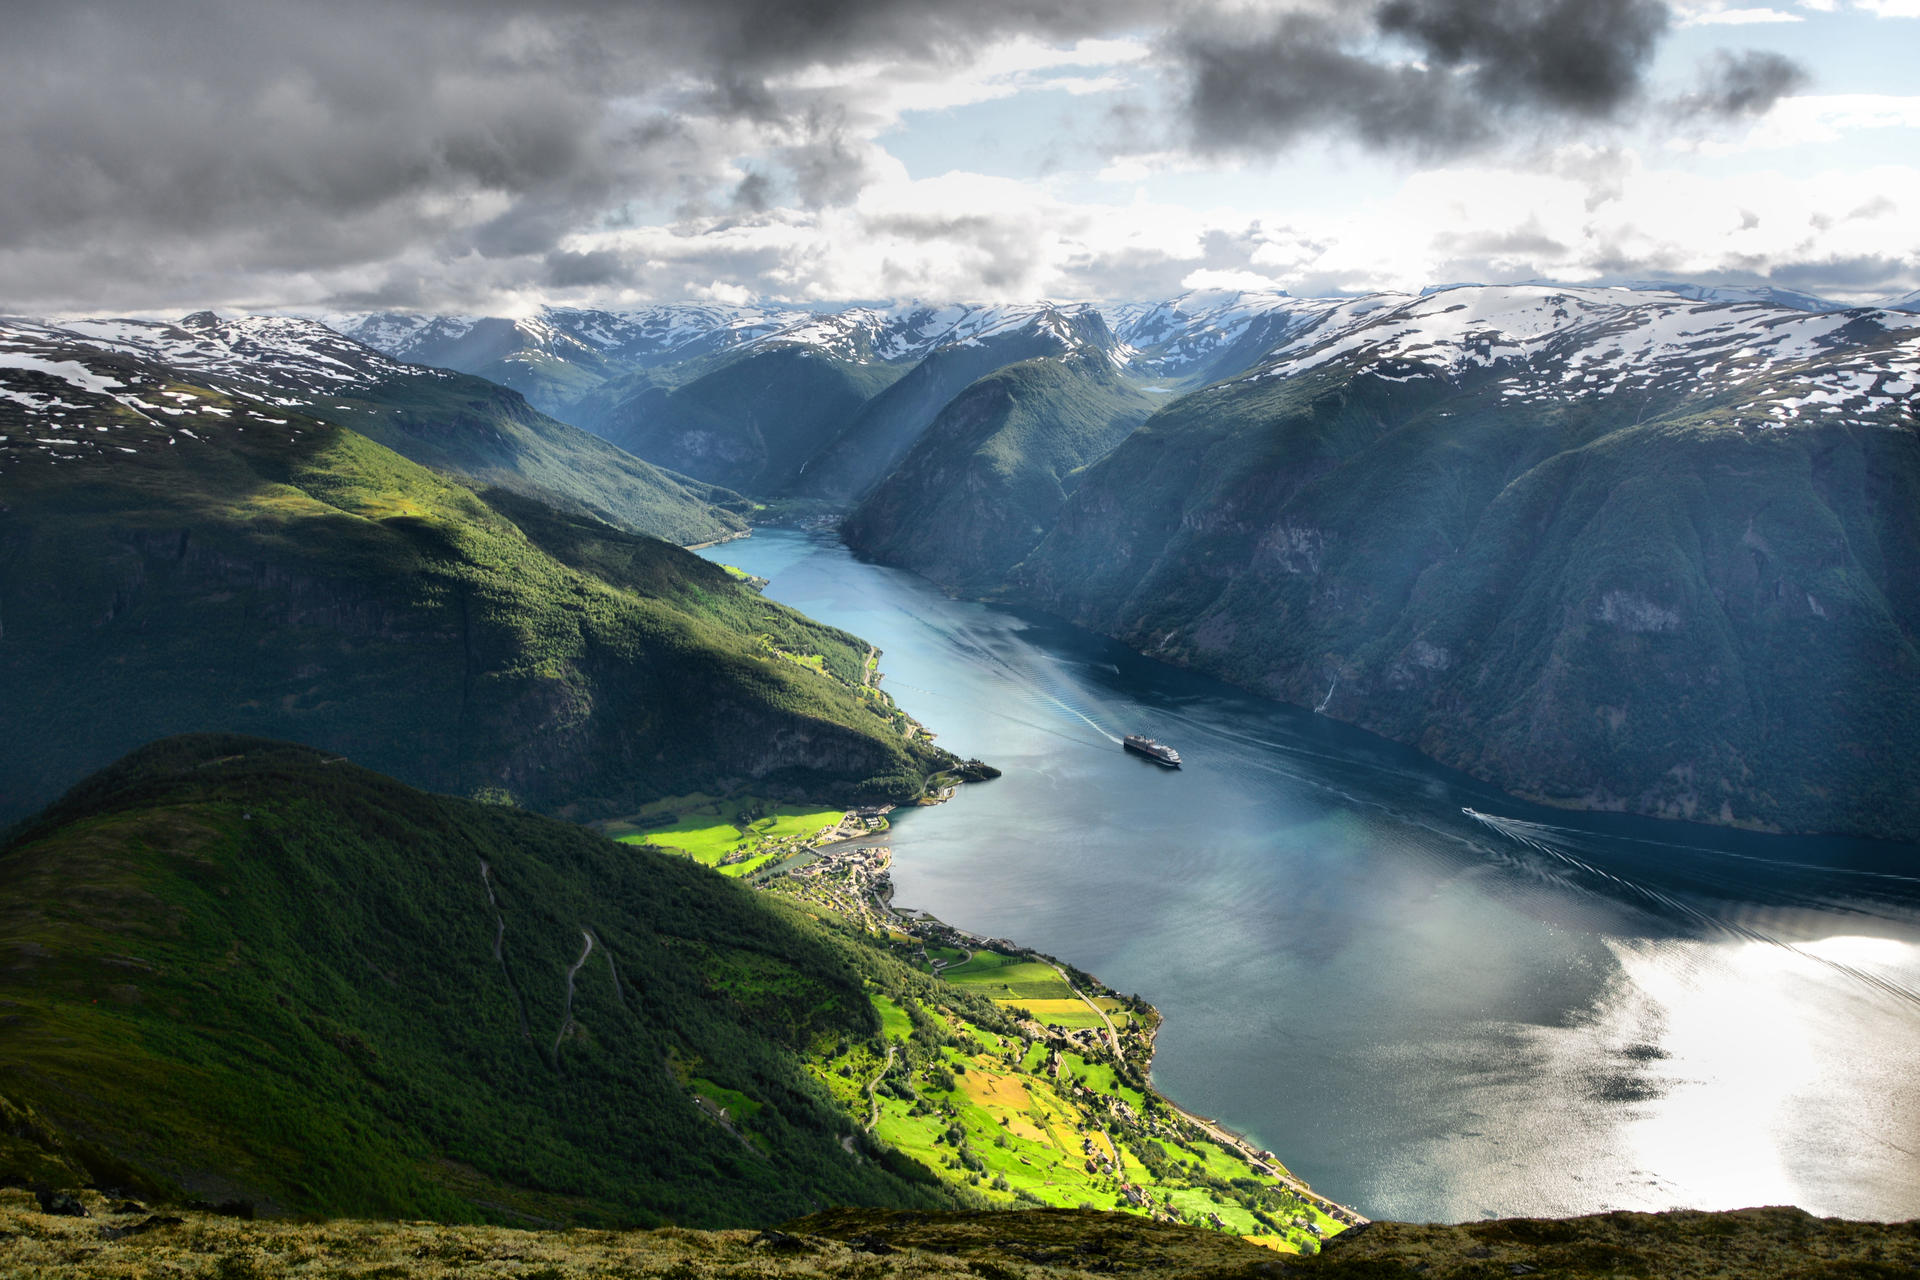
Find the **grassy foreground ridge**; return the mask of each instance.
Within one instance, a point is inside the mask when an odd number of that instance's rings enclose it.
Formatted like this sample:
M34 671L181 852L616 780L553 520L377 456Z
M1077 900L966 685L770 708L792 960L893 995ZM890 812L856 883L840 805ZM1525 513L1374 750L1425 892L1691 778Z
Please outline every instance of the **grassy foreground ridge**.
M1055 1210L1017 1214L832 1211L792 1222L775 1231L532 1232L502 1228L343 1221L311 1224L244 1222L197 1213L156 1214L139 1205L88 1196L91 1218L42 1215L29 1192L0 1189L0 1267L22 1277L126 1277L148 1275L253 1280L284 1276L357 1277L409 1280L480 1274L514 1280L585 1280L590 1277L707 1277L986 1280L1112 1276L1204 1280L1283 1275L1349 1280L1476 1280L1528 1274L1570 1280L1648 1276L1693 1280L1766 1276L1775 1280L1903 1280L1920 1267L1920 1224L1882 1225L1820 1220L1792 1208L1719 1213L1612 1214L1562 1221L1506 1220L1454 1226L1380 1223L1313 1258L1285 1258L1213 1233L1123 1215Z

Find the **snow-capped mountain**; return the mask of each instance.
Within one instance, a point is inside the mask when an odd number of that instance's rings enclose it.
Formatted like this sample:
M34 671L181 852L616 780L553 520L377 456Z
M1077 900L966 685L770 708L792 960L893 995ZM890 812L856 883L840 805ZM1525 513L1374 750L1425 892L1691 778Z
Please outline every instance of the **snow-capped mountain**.
M297 317L253 315L224 319L212 312L199 312L174 322L128 319L74 319L55 326L15 320L0 326L0 340L12 348L76 346L150 360L196 374L254 384L269 383L282 390L316 393L368 385L392 377L444 377L444 373L395 360L370 346L345 337L317 321Z
M98 458L203 439L231 430L273 428L299 435L303 422L284 416L287 409L308 410L328 395L348 394L393 376L436 380L453 376L440 371L400 364L312 322L281 317L250 317L224 321L208 312L174 323L134 320L76 320L57 326L25 321L0 321L0 454L10 463L29 452L56 461Z
M719 507L738 504L737 496L671 476L585 431L537 414L517 395L475 377L393 359L307 318L254 316L225 319L204 311L174 323L127 319L0 322L0 464L10 467L30 457L52 463L111 458L182 445L257 445L267 434L293 445L319 420L343 426L419 463L622 527L682 542L705 541L739 531L741 519Z
M1622 282L1618 287L1639 291L1672 293L1684 298L1705 302L1756 302L1811 312L1846 311L1845 305L1802 292L1770 286L1708 286L1689 283L1656 280Z
M1042 303L1031 304L926 306L914 304L883 310L865 308L813 315L754 340L747 346L801 345L854 363L916 361L945 346L983 345L997 337L1023 332L1052 336L1065 352L1109 346L1085 322L1098 312L1086 304Z
M402 313L336 314L318 317L342 333L401 359L475 371L469 367L536 353L564 360L608 361L621 366L641 367L725 352L794 323L798 313L773 309L702 304L680 304L624 311L550 307L520 319L454 314L431 316Z
M388 313L321 317L341 332L397 358L458 368L533 351L560 358L598 357L620 367L643 367L778 346L806 346L833 357L858 363L916 360L942 345L983 340L1031 325L1051 326L1063 341L1072 341L1072 320L1093 310L1084 304L1039 303L1000 305L962 304L934 306L908 302L892 308L853 308L832 313L702 304L663 305L627 311L548 307L519 321L459 315L422 316Z
M1675 295L1620 288L1529 286L1461 286L1421 296L1380 294L1303 307L1292 333L1243 378L1296 378L1334 364L1396 381L1485 370L1499 374L1503 396L1517 405L1561 403L1584 398L1661 393L1699 399L1741 390L1754 396L1747 407L1776 423L1794 418L1805 408L1870 415L1906 404L1920 360L1920 321L1904 313L1874 309L1817 313L1760 303L1697 302Z
M1908 293L1883 300L1874 305L1881 309L1909 312L1920 312L1920 288Z
M1137 373L1206 383L1239 372L1277 344L1305 318L1317 315L1321 309L1313 300L1297 299L1282 291L1195 290L1158 304L1121 304L1105 311L1116 336L1132 353Z

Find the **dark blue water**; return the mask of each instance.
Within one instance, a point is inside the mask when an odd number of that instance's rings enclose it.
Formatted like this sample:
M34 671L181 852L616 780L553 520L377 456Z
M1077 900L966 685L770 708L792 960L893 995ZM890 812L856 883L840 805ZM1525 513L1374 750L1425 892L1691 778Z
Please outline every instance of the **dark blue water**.
M936 808L896 815L895 902L1062 956L1163 1010L1155 1081L1179 1102L1251 1134L1321 1190L1374 1216L1424 1221L1647 1208L1798 1204L1818 1214L1904 1219L1920 1210L1920 848L1767 836L1532 808L1361 733L1150 661L1045 617L950 600L913 575L861 563L827 539L769 530L706 554L772 580L767 595L880 645L888 691L952 750L996 763L1007 775ZM1177 746L1187 765L1176 773L1121 752L1119 734L1143 731Z

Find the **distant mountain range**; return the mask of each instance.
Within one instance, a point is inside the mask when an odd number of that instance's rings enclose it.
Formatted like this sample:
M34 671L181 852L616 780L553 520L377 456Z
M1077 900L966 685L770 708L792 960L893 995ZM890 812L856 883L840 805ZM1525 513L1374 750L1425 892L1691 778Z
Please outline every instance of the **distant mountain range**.
M1157 655L1370 728L1529 797L1734 824L1893 834L1920 833L1920 786L1897 761L1920 737L1915 439L1920 320L1898 307L1841 309L1799 294L1649 283L1629 287L1475 286L1316 300L1271 292L1198 291L1156 304L864 308L828 315L717 306L549 312L521 321L387 315L332 318L387 358L307 322L195 318L166 341L180 362L238 360L273 370L281 392L427 462L486 480L478 461L428 454L433 437L389 409L404 388L463 388L474 399L508 394L394 361L438 359L519 386L535 405L664 469L649 474L722 525L756 502L810 501L843 511L850 545L962 592L1035 602ZM137 345L145 330L83 325L42 337L35 360L62 361L60 342ZM519 492L607 519L597 506L520 463ZM323 394L325 377L369 379L382 392Z
M1217 290L1116 307L907 308L824 317L698 308L622 328L605 319L569 331L612 371L593 390L545 407L654 461L765 498L803 496L852 504L844 534L857 551L917 570L954 590L1033 601L1162 656L1421 746L1437 758L1544 801L1732 823L1899 834L1920 834L1920 786L1900 760L1920 739L1914 388L1920 379L1915 295L1855 310L1789 291L1649 281L1614 287L1474 286L1334 299Z

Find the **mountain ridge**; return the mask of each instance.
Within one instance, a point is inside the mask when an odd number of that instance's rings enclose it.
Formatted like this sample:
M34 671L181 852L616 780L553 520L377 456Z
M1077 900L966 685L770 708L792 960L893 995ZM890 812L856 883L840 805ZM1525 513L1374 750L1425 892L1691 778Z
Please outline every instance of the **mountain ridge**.
M53 431L72 408L48 393L61 381L47 367L67 369L68 385L160 422L192 417L193 397L166 404L119 396L86 373L88 360L131 360L146 365L156 401L186 393L165 391L170 379L192 381L275 409L294 409L353 429L413 459L479 483L498 485L631 529L686 543L711 541L743 532L746 503L737 494L661 470L585 432L537 413L516 393L469 375L400 362L307 319L255 315L226 320L204 311L177 323L123 320L74 320L58 326L32 322L0 322L0 399ZM7 391L4 383L37 374L45 392Z
M532 805L621 813L659 794L732 786L913 796L944 754L900 733L890 700L864 683L865 644L772 604L716 566L671 544L491 489L484 496L351 430L129 355L89 355L87 364L0 352L0 455L0 677L13 694L0 707L0 821L20 815L141 742L180 731L218 729L301 739L355 756L411 782L463 794L500 787Z
M1162 657L1369 728L1531 799L1703 821L1908 837L1920 826L1920 797L1898 759L1920 736L1913 686L1920 599L1898 565L1918 563L1920 326L1900 313L1866 310L1818 315L1751 304L1673 302L1599 291L1460 288L1419 298L1358 300L1333 306L1251 371L1175 402L1088 469L1045 541L1010 578L1015 595Z

